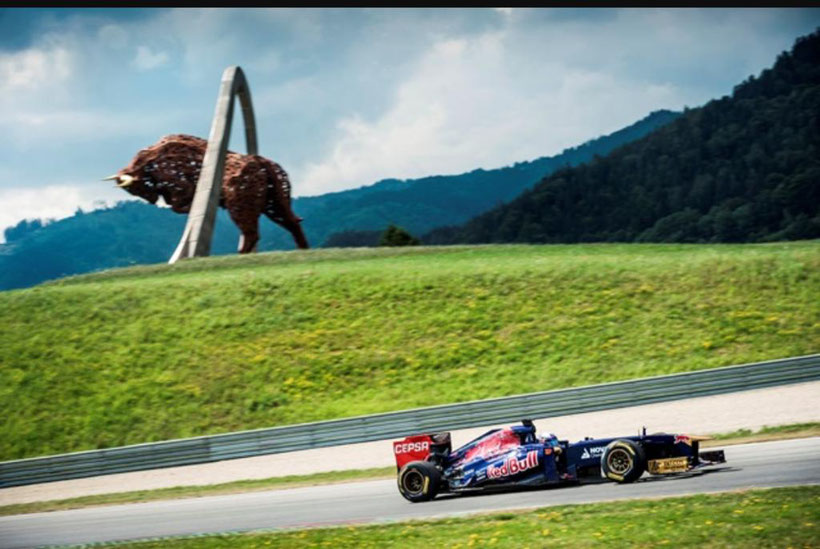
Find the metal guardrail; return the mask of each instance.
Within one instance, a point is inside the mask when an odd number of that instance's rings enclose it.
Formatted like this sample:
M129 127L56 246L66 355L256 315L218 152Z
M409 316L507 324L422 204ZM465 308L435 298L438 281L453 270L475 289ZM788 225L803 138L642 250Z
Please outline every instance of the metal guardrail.
M732 392L820 379L820 354L807 356L589 386L350 418L214 435L4 462L0 462L0 488L110 474L202 463L400 437L418 433L477 427L517 421L523 418L544 418Z

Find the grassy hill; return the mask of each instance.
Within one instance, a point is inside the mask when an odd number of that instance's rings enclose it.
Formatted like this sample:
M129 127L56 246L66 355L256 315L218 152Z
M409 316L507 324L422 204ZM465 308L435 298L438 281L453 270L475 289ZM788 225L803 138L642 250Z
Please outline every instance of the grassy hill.
M34 288L0 293L0 460L356 415L713 367L817 352L820 347L820 241L745 245L512 245L292 251L189 260L177 264L136 267L71 278Z

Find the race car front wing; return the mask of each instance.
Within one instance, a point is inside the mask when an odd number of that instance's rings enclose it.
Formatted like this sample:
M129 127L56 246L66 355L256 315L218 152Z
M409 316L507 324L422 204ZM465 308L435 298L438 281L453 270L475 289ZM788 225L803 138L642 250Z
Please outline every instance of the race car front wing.
M691 458L686 456L648 460L647 465L648 472L652 474L668 474L686 472L701 467L726 462L725 456L723 450L716 450L712 451L700 452L695 464Z

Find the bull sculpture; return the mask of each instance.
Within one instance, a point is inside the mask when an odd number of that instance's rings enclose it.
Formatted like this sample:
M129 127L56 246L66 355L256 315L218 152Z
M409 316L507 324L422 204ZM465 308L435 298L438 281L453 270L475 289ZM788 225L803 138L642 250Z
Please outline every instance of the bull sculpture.
M290 232L299 248L305 249L309 247L300 224L302 219L294 214L291 208L291 186L287 173L276 163L259 155L242 155L228 150L225 161L219 206L227 209L231 218L241 231L238 252L245 253L254 252L259 239L258 220L263 213L273 221ZM191 207L207 145L207 140L187 135L170 135L162 138L155 144L140 151L127 166L104 180L117 180L116 185L134 195L145 199L155 205L160 195L175 213L188 213Z

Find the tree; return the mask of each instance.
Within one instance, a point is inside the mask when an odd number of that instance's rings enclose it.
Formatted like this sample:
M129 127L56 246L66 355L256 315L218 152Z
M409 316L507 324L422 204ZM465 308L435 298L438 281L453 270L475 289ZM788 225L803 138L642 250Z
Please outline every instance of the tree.
M376 230L375 231L363 230L359 231L355 230L349 230L332 233L321 247L372 247L378 245L383 232Z
M418 245L420 244L420 240L412 235L404 229L391 224L387 228L382 234L379 242L379 246L407 246Z
M39 219L28 220L24 219L15 226L9 227L4 230L4 234L6 242L11 242L20 239L26 235L42 228L44 225L43 221Z

